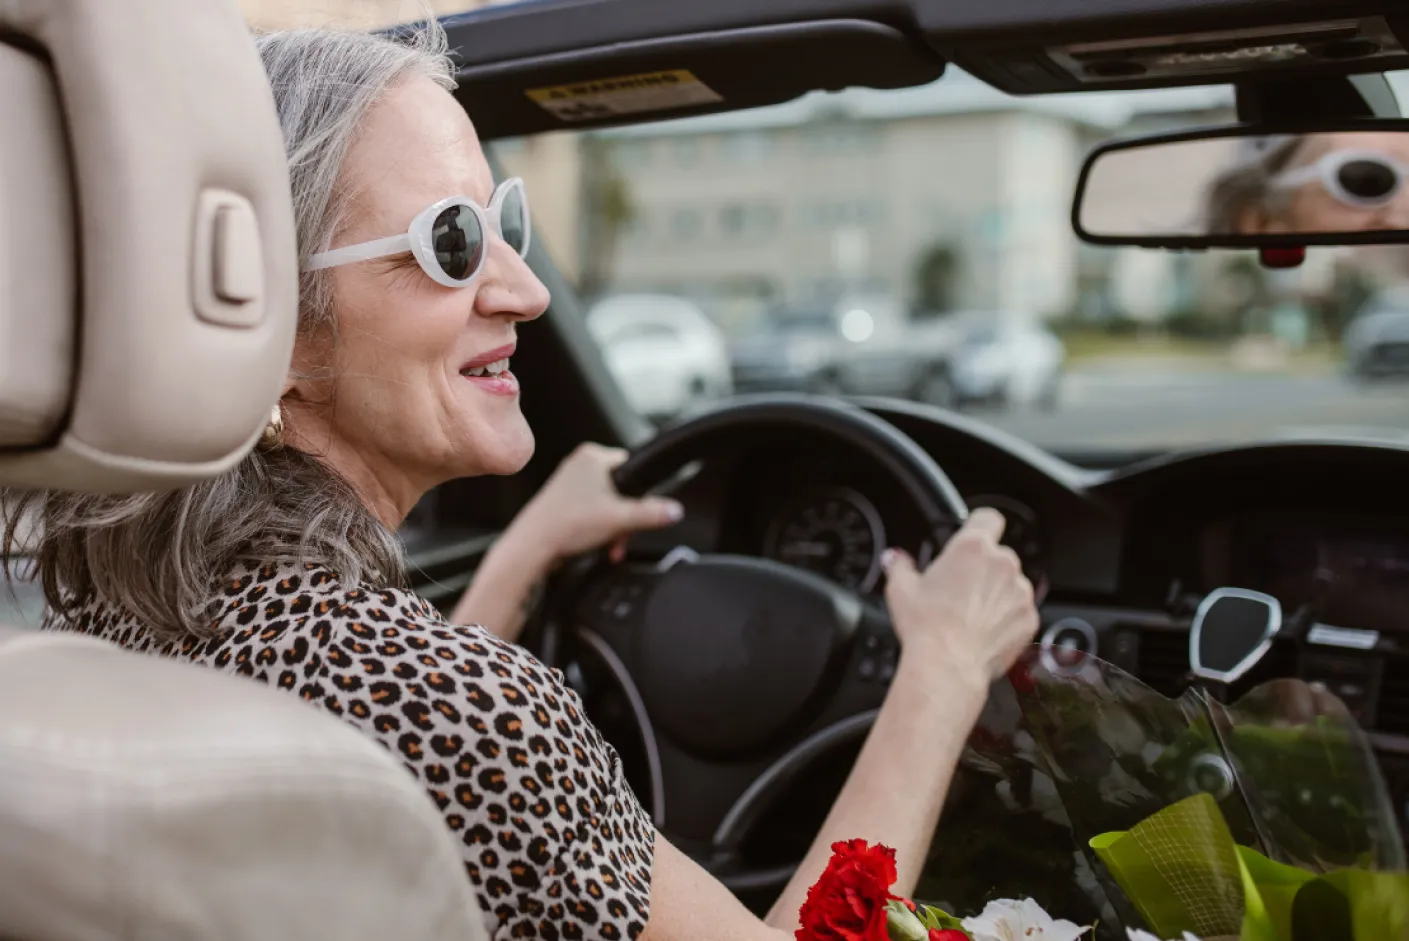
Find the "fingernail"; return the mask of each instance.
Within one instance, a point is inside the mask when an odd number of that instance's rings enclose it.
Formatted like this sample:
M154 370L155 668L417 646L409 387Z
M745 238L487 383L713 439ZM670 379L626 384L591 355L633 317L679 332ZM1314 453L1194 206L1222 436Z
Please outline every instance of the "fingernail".
M664 514L668 521L672 523L676 523L682 520L685 514L684 507L679 502L671 500L665 503Z
M887 548L882 553L880 557L880 562L883 569L888 570L893 564L897 556L897 552L895 549Z

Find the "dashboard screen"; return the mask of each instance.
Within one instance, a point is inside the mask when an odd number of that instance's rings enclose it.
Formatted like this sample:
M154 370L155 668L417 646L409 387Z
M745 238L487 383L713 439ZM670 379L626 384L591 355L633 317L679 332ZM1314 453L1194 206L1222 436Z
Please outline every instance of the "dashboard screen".
M1384 522L1330 522L1320 526L1300 516L1296 521L1274 517L1245 520L1234 529L1232 564L1234 584L1270 593L1280 600L1288 616L1307 603L1314 604L1318 620L1338 626L1385 631L1409 631L1409 525L1391 525Z

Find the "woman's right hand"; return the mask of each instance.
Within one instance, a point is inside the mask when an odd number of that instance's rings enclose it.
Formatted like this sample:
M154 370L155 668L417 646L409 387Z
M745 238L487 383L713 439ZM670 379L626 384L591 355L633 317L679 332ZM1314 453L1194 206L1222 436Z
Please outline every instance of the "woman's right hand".
M926 663L947 663L964 675L985 684L1005 674L1037 632L1039 621L1032 585L1023 574L1018 555L999 543L1006 523L1002 514L992 508L978 508L922 573L908 555L898 550L888 550L884 560L887 575L886 600L906 660L921 656Z

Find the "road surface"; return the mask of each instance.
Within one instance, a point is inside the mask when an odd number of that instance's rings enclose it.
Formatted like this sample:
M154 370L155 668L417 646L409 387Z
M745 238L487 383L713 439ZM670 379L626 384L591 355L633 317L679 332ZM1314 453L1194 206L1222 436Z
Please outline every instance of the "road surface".
M1337 374L1263 375L1212 369L1197 372L1168 366L1119 363L1110 365L1073 368L1065 378L1057 408L1053 411L976 412L973 416L1049 449L1108 450L1185 447L1214 443L1235 443L1282 434L1358 434L1409 440L1409 382L1392 382L1363 385Z

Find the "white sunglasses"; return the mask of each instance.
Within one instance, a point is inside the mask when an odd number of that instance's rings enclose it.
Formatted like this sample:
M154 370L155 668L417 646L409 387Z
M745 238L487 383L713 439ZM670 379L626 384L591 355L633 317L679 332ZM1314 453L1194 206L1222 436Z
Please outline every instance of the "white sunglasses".
M400 254L410 251L426 274L439 284L454 288L468 287L483 269L488 253L488 234L491 230L521 256L526 255L530 243L531 223L525 188L521 178L511 178L501 183L495 190L487 208L466 197L454 196L439 200L416 215L405 233L338 248L312 255L302 268L307 272Z
M1320 182L1326 192L1338 201L1353 208L1374 209L1388 206L1401 191L1409 174L1409 168L1383 153L1364 150L1342 150L1328 153L1314 163L1289 170L1277 176L1274 183L1281 188L1295 188L1311 182Z

